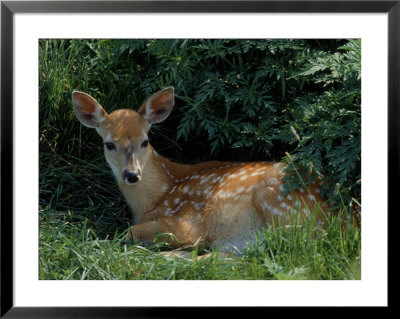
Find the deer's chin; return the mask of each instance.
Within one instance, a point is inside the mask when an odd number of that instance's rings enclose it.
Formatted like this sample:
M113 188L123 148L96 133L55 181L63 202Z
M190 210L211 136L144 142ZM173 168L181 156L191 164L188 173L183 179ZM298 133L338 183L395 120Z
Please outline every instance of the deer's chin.
M130 182L126 179L124 179L124 183L128 186L134 186L140 184L141 180L140 176L139 179L135 182Z

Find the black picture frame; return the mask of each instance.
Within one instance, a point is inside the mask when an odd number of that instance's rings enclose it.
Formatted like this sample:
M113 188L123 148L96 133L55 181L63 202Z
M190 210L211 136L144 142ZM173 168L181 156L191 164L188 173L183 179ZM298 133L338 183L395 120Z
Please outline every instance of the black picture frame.
M175 318L188 315L192 310L174 307L168 308L94 307L78 308L80 307L33 308L15 307L13 300L13 217L13 170L17 168L13 166L13 21L15 13L96 13L157 12L162 13L239 12L254 13L258 12L275 13L388 13L388 19L388 207L389 226L394 224L389 212L396 213L395 200L398 196L399 183L400 128L398 124L400 115L400 0L392 1L270 1L220 1L215 1L1 1L1 189L1 280L1 318L97 318L168 317ZM228 315L225 309L218 308L210 310L195 310L199 316L204 311L214 315ZM388 246L390 252L390 242L388 237ZM342 311L336 308L332 312ZM388 310L391 303L388 299Z

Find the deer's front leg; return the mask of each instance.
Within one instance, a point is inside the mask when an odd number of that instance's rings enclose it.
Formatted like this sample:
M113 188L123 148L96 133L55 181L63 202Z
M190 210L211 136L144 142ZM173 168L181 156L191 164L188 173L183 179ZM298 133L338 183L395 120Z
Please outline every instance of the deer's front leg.
M150 221L152 222L147 222L135 225L130 228L128 232L128 239L132 239L136 242L137 241L141 241L147 243L152 243L156 235L160 234L165 233L165 228L162 223L155 221Z
M148 243L152 243L156 239L167 242L173 246L177 247L182 246L189 245L193 245L199 243L200 235L199 237L199 232L194 229L196 228L179 225L173 225L173 227L165 220L160 220L156 221L150 221L135 225L130 228L128 232L128 238L132 239L135 241L142 241Z

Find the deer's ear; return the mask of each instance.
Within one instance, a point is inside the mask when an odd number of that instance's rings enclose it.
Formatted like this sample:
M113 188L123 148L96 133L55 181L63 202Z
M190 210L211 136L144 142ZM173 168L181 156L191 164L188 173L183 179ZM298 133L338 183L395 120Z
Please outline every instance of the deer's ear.
M150 125L161 122L167 118L171 112L174 105L174 87L168 87L156 93L147 100L141 107L138 112L146 120L147 120Z
M90 128L98 128L103 121L105 120L106 112L98 102L92 97L84 92L74 91L72 94L72 98L74 110L77 117L82 124Z

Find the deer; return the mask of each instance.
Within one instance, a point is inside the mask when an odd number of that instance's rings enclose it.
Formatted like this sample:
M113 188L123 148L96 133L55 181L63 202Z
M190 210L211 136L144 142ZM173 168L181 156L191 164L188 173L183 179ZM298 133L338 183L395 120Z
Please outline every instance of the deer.
M133 214L134 224L128 231L128 238L136 242L152 243L159 234L173 234L164 239L174 247L194 246L199 244L212 248L218 248L241 255L248 244L253 240L256 231L278 222L287 223L287 216L292 213L309 216L315 206L320 204L325 209L329 208L327 202L321 198L320 183L314 183L286 194L283 193L284 162L238 162L208 161L190 165L173 162L160 154L150 145L148 133L152 125L162 122L170 115L175 103L174 87L167 87L154 94L145 101L137 111L130 109L118 109L108 114L95 98L84 92L72 91L72 99L74 112L81 123L88 128L94 128L103 140L105 158L112 171L118 186Z

